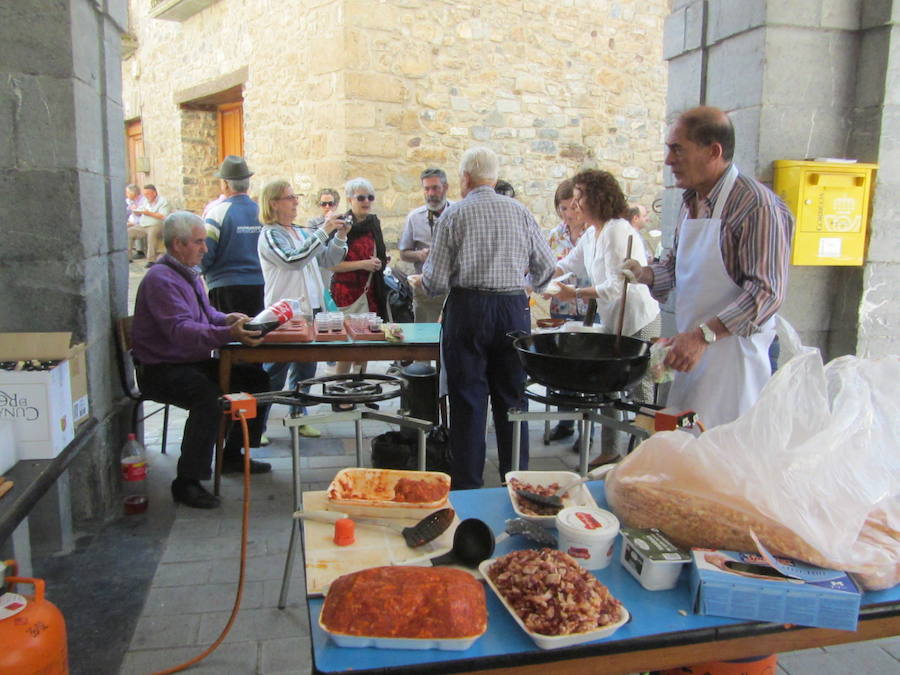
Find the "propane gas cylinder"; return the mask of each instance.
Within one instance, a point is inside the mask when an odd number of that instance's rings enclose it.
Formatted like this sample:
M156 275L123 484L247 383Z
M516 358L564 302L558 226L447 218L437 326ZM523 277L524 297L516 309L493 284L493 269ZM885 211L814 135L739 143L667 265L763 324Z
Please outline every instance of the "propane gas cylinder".
M5 579L7 590L0 595L0 673L7 675L68 675L68 666L66 629L62 614L54 604L45 599L45 582L40 579L10 576ZM33 596L22 595L14 591L17 583L30 584L35 588Z

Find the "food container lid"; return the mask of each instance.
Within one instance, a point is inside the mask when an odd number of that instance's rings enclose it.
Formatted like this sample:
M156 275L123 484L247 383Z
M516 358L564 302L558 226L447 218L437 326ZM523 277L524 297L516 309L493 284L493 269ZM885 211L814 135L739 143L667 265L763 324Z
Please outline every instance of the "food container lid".
M556 523L559 530L576 536L587 537L596 536L606 538L618 533L620 524L616 516L612 513L603 509L592 507L575 506L562 509L556 516Z
M691 560L690 555L676 546L656 528L643 529L626 527L621 529L622 537L627 541L645 558L654 562L667 563L683 563Z

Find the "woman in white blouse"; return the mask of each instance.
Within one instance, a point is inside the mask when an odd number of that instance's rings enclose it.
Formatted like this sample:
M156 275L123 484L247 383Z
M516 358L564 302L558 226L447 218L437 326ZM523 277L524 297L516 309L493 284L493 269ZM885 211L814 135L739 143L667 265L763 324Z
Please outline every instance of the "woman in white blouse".
M629 236L632 241L631 257L639 261L647 259L642 239L623 216L627 209L627 202L617 180L608 171L588 170L578 174L572 179L574 184L574 198L589 226L570 253L557 263L557 276L570 271L577 277L590 279L590 285L578 287L561 283L558 298L563 302L575 299L596 299L601 332L617 333L623 290L623 282L620 275L622 264L626 259ZM660 306L651 296L646 285L629 285L621 334L646 340L660 335ZM635 393L639 401L653 401L653 384L645 378Z

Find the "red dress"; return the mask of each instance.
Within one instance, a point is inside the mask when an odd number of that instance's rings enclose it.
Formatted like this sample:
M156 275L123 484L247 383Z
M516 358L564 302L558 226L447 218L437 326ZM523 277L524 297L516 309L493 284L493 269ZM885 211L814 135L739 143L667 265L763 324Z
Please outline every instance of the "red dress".
M365 270L354 270L354 271L334 273L332 280L332 295L335 302L339 307L349 306L361 295L370 276L370 272ZM372 232L366 232L349 243L347 254L343 262L350 262L368 259L375 255L375 239ZM375 279L373 278L367 293L369 312L377 312L378 308L375 293Z

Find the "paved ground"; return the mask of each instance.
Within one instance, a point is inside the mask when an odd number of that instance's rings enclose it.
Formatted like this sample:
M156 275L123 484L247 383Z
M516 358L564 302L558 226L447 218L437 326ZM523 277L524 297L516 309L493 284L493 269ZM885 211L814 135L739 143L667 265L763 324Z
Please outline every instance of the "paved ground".
M43 562L67 615L71 635L73 675L104 673L141 674L173 666L196 656L216 639L229 617L235 593L239 559L241 492L240 479L231 476L223 478L223 507L207 512L172 505L168 490L178 455L184 413L176 410L171 420L167 455L159 454L161 414L148 420L145 437L152 461L151 506L145 515L125 517L81 543L74 555ZM292 511L289 436L281 422L286 410L277 406L268 424L272 445L253 454L274 464L272 474L253 477L247 573L242 607L226 642L191 672L214 674L305 674L311 672L309 634L302 575L298 564L293 572L289 603L285 611L277 608ZM868 643L782 654L778 673L792 675L900 674L900 637ZM303 442L301 468L304 489L324 489L339 468L355 464L353 425L345 423L320 425L324 437ZM541 444L539 425L532 425L532 469L574 468L577 456L569 451L569 443ZM485 484L499 485L495 451L490 449ZM385 423L366 422L366 439L389 429ZM133 288L143 272L142 263L131 264ZM107 599L85 602L84 597ZM370 369L383 371L386 363ZM494 433L488 434L491 449Z

